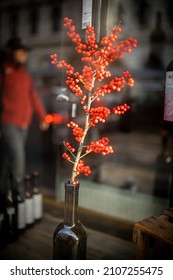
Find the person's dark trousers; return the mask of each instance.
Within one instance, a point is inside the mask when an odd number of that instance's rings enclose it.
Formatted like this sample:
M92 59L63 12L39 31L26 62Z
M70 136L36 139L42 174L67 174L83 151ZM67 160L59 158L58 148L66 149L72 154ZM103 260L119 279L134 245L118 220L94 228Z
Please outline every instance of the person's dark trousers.
M6 185L5 187L6 177L9 172L10 172L13 180L20 179L18 180L23 180L25 173L25 149L26 139L28 131L28 129L25 129L17 127L13 125L3 124L1 124L0 127L0 196L2 197L5 195L6 191ZM20 193L24 197L24 185L20 190L14 190Z

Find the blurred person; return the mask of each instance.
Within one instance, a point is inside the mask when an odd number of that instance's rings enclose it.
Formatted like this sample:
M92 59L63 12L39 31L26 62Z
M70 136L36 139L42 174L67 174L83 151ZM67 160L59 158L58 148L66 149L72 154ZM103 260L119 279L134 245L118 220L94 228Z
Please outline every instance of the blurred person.
M6 175L10 172L13 182L17 179L23 180L25 173L25 146L27 137L28 129L31 123L34 111L38 117L40 129L44 131L48 129L48 125L44 120L46 113L45 109L35 90L32 79L25 68L28 57L29 48L26 46L20 38L11 38L7 43L1 58L0 73L0 192L1 198L5 196L6 191L5 186ZM24 196L24 188L23 186L20 195Z

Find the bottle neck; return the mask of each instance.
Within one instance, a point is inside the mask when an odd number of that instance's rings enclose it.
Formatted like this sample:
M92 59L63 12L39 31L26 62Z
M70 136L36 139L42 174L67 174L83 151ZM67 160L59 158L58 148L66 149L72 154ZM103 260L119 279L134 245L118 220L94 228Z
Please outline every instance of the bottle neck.
M13 185L12 175L10 174L9 173L7 178L6 185L7 183L6 188L6 204L8 204L8 205L13 203L14 194Z
M30 181L30 177L29 176L27 177L26 175L25 180L25 192L26 198L32 198L32 191Z
M78 197L79 185L77 185L75 186L70 183L66 183L65 186L65 218L64 222L66 226L71 226L75 225L78 221Z
M39 173L38 172L34 172L33 175L33 193L35 194L39 193Z
M24 189L24 185L23 180L22 180L18 178L16 180L15 178L13 185L15 200L17 200L18 203L23 202L24 202L25 196L24 191L25 193Z

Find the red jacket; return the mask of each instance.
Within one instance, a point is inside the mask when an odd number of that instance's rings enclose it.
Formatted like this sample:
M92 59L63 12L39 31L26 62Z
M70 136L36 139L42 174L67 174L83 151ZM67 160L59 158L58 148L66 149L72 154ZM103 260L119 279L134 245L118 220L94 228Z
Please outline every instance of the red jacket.
M20 67L16 68L14 65L6 64L3 71L4 73L0 80L2 88L2 104L3 110L1 116L1 122L7 124L12 124L22 128L25 128L29 126L31 122L33 113L34 112L36 113L41 123L43 121L46 114L46 112L34 88L32 79L25 69L24 67Z

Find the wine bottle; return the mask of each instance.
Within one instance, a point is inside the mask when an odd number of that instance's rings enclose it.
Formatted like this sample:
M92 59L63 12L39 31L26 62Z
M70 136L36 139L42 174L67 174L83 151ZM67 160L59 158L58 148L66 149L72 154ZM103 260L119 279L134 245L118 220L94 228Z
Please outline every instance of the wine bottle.
M19 233L21 233L25 231L26 227L26 206L24 197L23 192L23 180L17 179L15 181L15 186L16 196L17 204L18 220L18 229Z
M168 131L169 131L170 134L173 134L173 60L168 64L166 72L166 78L165 93L164 112L164 129ZM170 187L169 196L169 207L173 207L173 179L171 175Z
M25 198L26 214L26 227L29 228L33 226L34 222L34 207L33 196L31 184L31 176L29 175L25 175Z
M33 194L34 210L34 217L35 221L40 221L42 219L43 213L43 199L42 195L40 191L39 182L39 174L36 170L35 173L34 171L32 175L33 183Z
M78 198L79 184L75 186L68 181L65 185L65 201L64 222L60 223L55 230L53 237L53 260L74 260L76 259L81 260L86 259L86 255L87 237L86 231L84 227L78 220Z
M0 200L0 251L4 249L6 244L6 238L5 223L5 206L3 202L4 202L4 200L3 195Z
M17 209L17 204L14 192L12 190L12 182L10 176L8 176L7 181L7 193L5 205L5 218L6 230L6 234L7 242L13 242L17 241L18 237L18 223L17 216L18 218Z
M170 131L168 132L173 132L173 59L168 65L166 71L166 75L165 92L164 109L164 129Z

